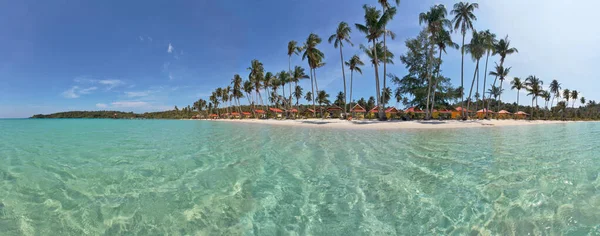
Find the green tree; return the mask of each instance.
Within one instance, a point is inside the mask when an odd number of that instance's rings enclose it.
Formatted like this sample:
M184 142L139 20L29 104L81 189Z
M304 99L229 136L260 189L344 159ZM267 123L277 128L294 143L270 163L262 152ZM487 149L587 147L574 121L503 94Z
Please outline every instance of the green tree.
M300 97L301 99L303 95L303 90L301 86L296 85L294 90L293 95L296 99L296 107L298 107L299 101Z
M510 47L510 41L508 40L508 36L504 37L506 38L500 40L496 43L494 44L493 55L500 55L500 68L504 68L504 63L506 56L514 53L518 53L517 49L513 47ZM500 78L501 81L500 88L502 88L502 81L505 79L499 75L496 75L493 84L495 87L497 79ZM491 72L490 75L492 75Z
M389 12L389 20L392 20L394 16L396 13L396 8L392 7L389 0L378 0L378 1L382 7L384 12ZM395 38L395 34L391 31L384 25L383 28L384 33L383 36L383 46L386 50L383 53L383 58L387 58L387 43L386 41L388 34L393 41ZM385 60L383 63L383 87L385 88L387 87L386 83L387 73L387 63ZM400 3L400 0L394 0L397 7Z
M241 106L239 100L240 98L244 96L242 90L242 85L243 81L242 77L238 74L235 74L231 82L231 83L233 86L232 95L233 97L236 101L236 105L238 106L238 110L241 115Z
M343 81L343 85L344 91L343 93L344 97L344 104L346 104L346 93L347 95L346 86L345 70L343 54L342 50L344 41L352 46L353 46L352 42L350 41L350 37L351 29L346 22L340 22L337 29L335 33L330 36L328 40L329 43L334 43L334 48L339 48L341 61ZM347 114L346 106L343 106L344 114Z
M353 93L353 76L354 70L362 75L362 71L360 67L360 66L364 66L364 63L363 63L358 55L355 55L351 57L349 61L345 62L345 65L348 66L350 71L351 71L350 88L350 103L348 104L352 105L353 101L352 97Z
M455 16L452 21L454 25L454 30L460 30L462 36L461 57L461 87L465 88L464 87L464 67L465 37L468 30L474 30L473 23L477 19L474 12L478 7L478 3L471 3L459 2L454 5L451 14ZM462 105L464 108L464 95L461 95L462 99ZM463 111L463 117L465 117L464 110Z
M345 106L345 100L344 93L340 91L336 97L336 100L334 102L335 105L340 107Z
M571 91L568 89L564 89L563 92L563 97L566 101L565 104L565 108L568 107L569 100L571 97Z
M322 107L322 104L329 105L330 103L329 99L328 99L330 95L325 92L327 91L321 90L318 94L317 99L316 99L320 107Z
M494 48L494 44L496 43L496 35L492 33L488 30L482 32L480 36L483 38L486 48L486 58L484 74L484 80L482 88L482 92L483 96L482 97L483 105L485 108L486 96L485 97L486 92L485 89L487 84L488 66L488 62L490 54L490 52L492 52ZM489 105L488 108L489 110Z
M502 83L506 77L509 73L511 68L505 68L501 65L496 64L496 68L495 66L496 71L492 71L488 74L500 79L501 83L499 87L502 91ZM501 101L501 97L500 96L499 101ZM495 82L494 85L492 86L495 86ZM499 109L499 108L500 107L496 108Z
M536 77L537 76L529 75L525 81L526 89L528 92L527 96L532 96L531 113L531 119L533 119L534 115L534 100L535 102L535 106L537 106L537 98L541 96L542 96L543 92L542 85L543 85L543 81Z
M249 79L254 85L255 92L257 95L257 97L260 101L261 106L264 106L263 100L260 91L262 87L263 89L264 75L264 68L262 63L256 59L255 59L251 61L251 66L247 69L250 70Z
M498 97L502 94L503 90L502 88L498 87L492 85L492 86L488 91L489 94L494 97L495 100L498 101ZM489 103L488 104L489 106ZM489 111L489 108L488 109Z
M308 37L303 47L304 51L302 58L303 60L307 59L311 72L310 76L311 80L311 87L313 95L314 94L315 87L318 94L318 86L316 76L316 70L322 62L324 58L324 53L320 51L317 47L323 40L317 35L312 32ZM313 110L316 110L315 106L315 102L313 99ZM314 86L312 85L314 81Z
M376 45L379 38L385 33L384 29L394 12L386 11L383 14L378 10L373 7L370 7L366 5L363 5L363 9L365 10L365 24L355 24L355 27L366 36L368 42L372 43L374 49L375 71L376 90L377 102L380 107L382 107L380 96L381 92L379 80L379 73L378 62L377 49ZM380 119L385 120L385 115L383 109L379 109Z
M572 90L571 95L572 100L573 98L573 103L572 108L574 108L575 103L578 97L578 91L576 90Z
M517 90L517 98L516 102L517 106L517 110L518 110L519 102L519 98L520 90L524 88L524 85L520 78L516 77L515 76L511 82L511 89L513 90Z
M470 54L472 58L476 63L476 65L471 86L468 99L467 111L470 107L472 91L475 84L477 74L479 71L479 63L484 54L486 49L484 40L477 31L473 30L473 35L470 43L464 46L466 52ZM486 114L487 117L487 111Z
M254 84L249 80L243 82L243 90L246 94L247 100L248 98L248 103L251 109L251 111L254 117L256 117L254 103L253 99L251 95L251 94L254 90Z
M550 106L551 108L553 105L554 99L560 97L561 84L555 79L550 83L549 87L550 91L551 92L553 96Z
M306 93L304 98L310 103L313 99L312 100L313 95L312 97L312 91L311 93L310 91Z
M429 117L430 119L432 114L435 106L436 89L439 82L440 67L442 62L442 52L446 53L446 48L450 47L451 48L458 49L458 44L454 43L451 38L449 31L445 30L439 30L434 36L433 41L438 47L439 54L437 64L436 74L433 81L432 90L433 91L431 100L432 104L430 108L431 110L429 113Z

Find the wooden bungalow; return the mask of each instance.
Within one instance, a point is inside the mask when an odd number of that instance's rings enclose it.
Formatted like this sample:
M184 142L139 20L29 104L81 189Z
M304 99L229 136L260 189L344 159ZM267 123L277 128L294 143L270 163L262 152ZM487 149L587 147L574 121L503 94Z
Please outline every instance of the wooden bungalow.
M278 118L282 118L282 113L284 112L280 109L276 108L269 108L269 110L274 116L274 117Z
M315 110L308 108L306 108L302 113L302 114L304 117L305 118L314 118L315 116Z
M476 117L479 119L483 119L487 117L491 117L490 118L496 113L492 111L485 108L476 112Z
M469 115L470 115L474 112L472 110L468 110L464 108L460 107L457 107L454 112L453 110L451 116L452 119L456 119L462 116L463 109Z
M333 105L335 106L328 107L326 110L327 113L326 117L331 118L341 118L342 108L338 106Z
M266 112L263 110L258 109L253 112L255 112L255 116L257 116L254 118L266 118L265 116Z
M247 112L242 112L242 117L245 118L250 118L252 114L253 113Z
M293 108L288 110L285 112L289 113L290 117L295 119L297 117L298 111L296 108Z
M512 113L509 112L505 110L502 110L497 113L497 118L500 119L505 119L510 118L510 117Z
M238 119L241 118L241 114L237 112L232 112L230 116L230 118L234 118Z
M412 119L424 118L425 111L423 111L416 107L410 107L406 109L405 109L404 113L408 115L409 118Z
M515 113L514 114L515 119L525 119L530 115L522 111L519 111Z
M216 114L210 114L209 117L211 119L217 119L219 116Z
M397 115L402 112L396 108L392 106L392 107L387 108L385 111L386 117L389 119L397 118Z
M349 119L355 118L360 119L364 119L364 116L367 110L358 104L357 104L349 111L353 114Z

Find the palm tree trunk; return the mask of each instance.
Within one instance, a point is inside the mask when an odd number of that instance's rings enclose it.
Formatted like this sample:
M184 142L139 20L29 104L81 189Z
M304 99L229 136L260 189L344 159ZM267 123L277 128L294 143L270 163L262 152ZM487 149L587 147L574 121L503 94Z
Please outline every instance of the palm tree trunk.
M478 67L477 69L477 73L476 88L476 94L478 94L479 88L479 76L480 72ZM475 111L479 110L478 109L478 103L477 98L479 96L475 97ZM479 63L479 58L478 60L478 65ZM479 95L481 95L480 93Z
M427 93L426 110L426 114L425 118L426 120L430 119L430 113L429 108L432 83L433 72L429 70L431 70L431 66L433 63L433 56L434 44L431 44L431 46L428 53L427 59L428 63L427 64L426 73L428 74L427 79L428 77L428 82L427 89L428 87Z
M375 66L375 74L376 86L376 90L377 94L376 95L378 108L379 120L386 120L385 116L384 111L382 108L381 91L379 81L378 62L377 51L376 44L376 40L373 40L373 46Z
M387 48L386 41L387 35L386 28L384 25L383 32L383 40L384 46L383 51L384 55L383 60L383 89L386 89L387 71ZM382 104L381 110L385 108L383 106L386 104ZM385 8L384 11L386 11Z
M477 71L478 70L479 60L477 60L476 67L474 71L473 79L472 82L468 98L467 100L468 100L467 106L467 110L468 111L470 106L471 102L471 97L473 88L475 83ZM487 110L485 113L487 114ZM467 114L469 113L467 112Z
M346 85L345 72L344 61L343 57L342 48L341 43L339 48L340 50L340 54L342 70L343 79L344 91L344 116L347 116L347 96Z
M431 113L430 113L432 116L434 108L435 104L435 95L437 84L437 79L439 75L439 72L441 63L440 63L437 68L437 73L435 77L432 90L433 92L431 102ZM440 50L439 55L438 57L440 62L441 62L442 50Z
M497 80L497 75L494 80L492 88L493 86L494 88ZM488 101L487 105L487 109L490 110L490 101ZM490 99L492 95L490 93ZM497 98L496 96L495 98Z
M314 81L313 70L315 70L311 68L310 70L310 74L312 95L312 100L311 98L313 105L313 115L316 119L316 111L315 100L314 85Z
M316 67L313 72L314 74L315 84L315 88L318 96L319 91L318 88L318 86L316 72ZM320 113L322 119L323 117L323 109L320 108L322 108L320 103L319 102L320 107L319 111L320 109Z
M353 84L353 71L351 68L351 75L350 90L350 109L352 109L351 103L352 105L352 100ZM352 118L354 118L354 114L352 111Z
M485 62L484 78L484 82L482 88L482 99L484 109L485 107L485 101L486 103L485 97L486 89L485 91L487 75L488 61L490 52L491 51L487 50L486 63ZM488 109L489 111L489 107L488 105ZM487 113L486 116L484 117L487 117Z
M530 116L530 120L533 120L533 117L534 113L533 115L534 109L534 102L535 98L532 98L531 112Z
M461 57L461 89L462 87L461 94L461 100L462 98L461 106L463 109L462 108L463 117L465 117L464 104L464 48L465 36L466 32L463 32L462 37ZM468 111L467 112L468 114Z

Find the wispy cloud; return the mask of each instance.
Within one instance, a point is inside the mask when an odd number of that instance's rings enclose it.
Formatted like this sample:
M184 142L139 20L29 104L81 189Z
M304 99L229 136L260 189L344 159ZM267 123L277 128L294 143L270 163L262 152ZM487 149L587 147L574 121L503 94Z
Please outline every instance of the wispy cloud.
M148 106L149 104L148 102L138 101L119 101L111 103L112 107L119 108L143 108Z
M99 80L98 83L107 86L107 90L109 90L115 87L122 86L120 85L126 84L123 81L119 80L112 79L110 80Z
M125 92L126 96L131 98L136 97L144 97L148 96L151 92L152 91L131 91L129 92Z
M168 45L168 47L167 52L170 53L172 53L174 49L174 48L170 42Z
M144 37L140 36L139 35L139 40L143 42L144 41Z
M69 99L78 98L83 94L89 94L93 91L97 89L97 87L81 88L78 86L72 86L72 87L62 93L62 96Z

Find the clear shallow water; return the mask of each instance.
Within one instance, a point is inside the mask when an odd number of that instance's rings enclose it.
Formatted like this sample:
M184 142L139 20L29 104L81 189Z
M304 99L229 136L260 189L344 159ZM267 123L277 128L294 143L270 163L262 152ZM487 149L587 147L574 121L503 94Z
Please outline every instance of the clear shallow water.
M599 235L600 230L600 123L583 123L518 127L433 130L378 131L298 128L200 121L53 120L0 120L0 230L2 235L286 235L418 235L426 234L559 235Z

